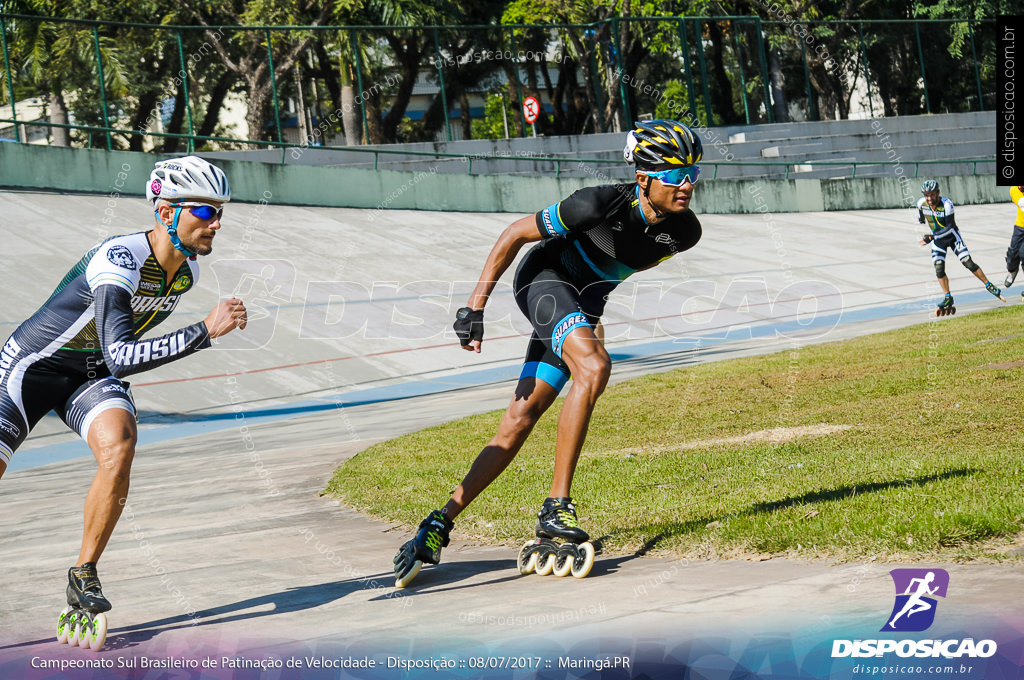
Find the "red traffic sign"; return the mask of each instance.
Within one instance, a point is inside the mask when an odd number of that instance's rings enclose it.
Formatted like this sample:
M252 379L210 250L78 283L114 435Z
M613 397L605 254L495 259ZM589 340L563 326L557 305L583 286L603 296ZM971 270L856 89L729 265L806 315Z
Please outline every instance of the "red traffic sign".
M537 120L540 110L540 104L536 97L528 96L523 100L523 111L526 122L532 124Z

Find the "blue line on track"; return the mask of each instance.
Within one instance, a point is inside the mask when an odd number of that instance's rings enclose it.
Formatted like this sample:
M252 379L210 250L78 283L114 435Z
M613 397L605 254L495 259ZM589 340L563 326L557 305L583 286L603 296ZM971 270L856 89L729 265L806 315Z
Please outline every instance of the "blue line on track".
M148 445L190 436L235 428L243 422L249 427L260 424L318 412L422 396L500 381L517 379L521 367L517 365L487 368L439 378L431 378L367 389L326 397L297 401L287 405L216 413L143 417L140 423L140 442ZM832 327L919 313L924 321L932 303L915 301L814 316L805 324L793 321L779 323L769 320L724 331L719 330L614 349L610 354L613 361L629 361L688 350L711 347L729 342L794 334L794 341L805 344L807 332L818 328L827 333ZM91 455L84 442L73 441L17 452L9 465L9 471L23 470ZM968 304L990 300L989 293L978 292L957 295L958 304Z

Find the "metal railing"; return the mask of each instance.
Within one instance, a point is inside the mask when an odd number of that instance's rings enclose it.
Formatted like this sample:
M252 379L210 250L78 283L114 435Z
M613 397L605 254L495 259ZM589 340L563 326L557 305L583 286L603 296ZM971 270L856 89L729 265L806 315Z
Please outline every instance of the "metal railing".
M0 37L4 58L2 95L10 105L15 138L21 142L20 124L47 125L17 116L16 92L48 93L31 75L18 31L54 25L79 31L83 45L91 42L92 64L82 61L79 74L62 74L77 85L72 113L84 124L66 124L68 129L85 135L73 143L119 148L134 137L182 141L190 152L201 146L270 148L286 144L282 101L311 93L313 105L296 113L306 124L307 142L318 129L324 138L338 136L344 121L323 125L344 108L328 101L326 76L349 68L358 94L355 133L363 143L386 143L397 140L373 138L388 105L397 106L397 88L387 83L409 77L436 81L430 104L440 106L443 124L432 132L451 140L456 95L492 91L494 78L506 78L500 89L515 137L533 133L520 106L528 94L545 99L549 92L540 75L569 78L564 86L588 103L545 107L535 125L540 134L566 134L562 120L574 115L579 131L601 132L626 126L641 113L664 114L699 125L774 123L783 101L810 121L846 115L853 104L883 115L986 109L985 92L994 92L994 20L919 19L900 21L866 20L838 22L778 20L751 16L613 18L588 24L469 26L235 26L159 25L0 14ZM224 70L210 35L230 35L233 41L250 39L264 45L268 74L267 126L241 137L197 133L197 113L210 104L212 75ZM180 82L164 92L158 104L175 100L170 131L151 131L149 122L133 131L125 125L152 83L128 83L128 91L114 93L107 84L119 65L105 62L103 44L128 44L127 31L145 34L176 58ZM335 56L303 72L307 80L273 69L287 46L298 44L298 34L331 47ZM423 51L414 73L398 74L386 37L397 34L417 41ZM470 83L461 69L467 56L488 60L486 77ZM952 57L945 35L956 29L964 36L963 58ZM660 45L644 57L629 57L637 41ZM404 124L423 134L432 134L428 122L405 117ZM470 53L457 52L458 35L474 44ZM781 89L770 85L774 75L785 76ZM854 90L865 92L861 102L853 102ZM938 40L922 40L922 24L926 35L943 37ZM914 67L889 68L896 60ZM305 64L313 64L313 52L307 52ZM630 45L619 44L629 35Z

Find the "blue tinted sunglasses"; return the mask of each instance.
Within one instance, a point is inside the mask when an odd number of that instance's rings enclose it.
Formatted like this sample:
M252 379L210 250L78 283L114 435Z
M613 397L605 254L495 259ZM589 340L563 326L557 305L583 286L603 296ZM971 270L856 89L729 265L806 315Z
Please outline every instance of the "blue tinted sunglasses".
M211 220L215 217L219 220L223 214L223 207L218 208L208 204L200 203L181 202L174 204L177 207L188 207L190 214L202 220L207 221Z
M679 186L687 182L694 184L698 181L700 170L699 166L695 165L692 166L675 168L659 171L644 171L644 174L652 178L657 179L667 186Z

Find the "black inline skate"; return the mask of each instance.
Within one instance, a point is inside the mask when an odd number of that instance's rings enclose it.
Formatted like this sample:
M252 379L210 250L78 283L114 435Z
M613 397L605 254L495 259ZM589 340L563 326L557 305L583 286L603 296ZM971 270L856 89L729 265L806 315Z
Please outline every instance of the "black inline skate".
M535 571L539 575L553 574L560 577L570 574L577 578L582 578L589 574L594 562L596 549L589 541L589 535L579 527L575 507L570 497L552 498L548 497L539 512L536 528L536 539L523 545L518 556L517 563L521 574L525 575ZM565 542L559 544L555 539Z
M403 588L415 578L424 563L439 564L441 549L449 544L449 534L454 525L441 510L435 510L421 522L417 535L402 546L393 561L397 588Z
M942 301L938 305L935 311L935 316L941 316L952 315L956 313L956 308L954 305L953 297L947 293Z
M104 612L111 610L111 605L102 592L96 568L96 563L90 562L78 567L70 568L68 574L69 583L66 590L68 606L60 613L57 628L58 642L98 651L104 646L108 625Z
M989 281L985 285L987 292L988 292L1003 302L1007 302L1004 296L1002 296L1001 291L996 285Z

